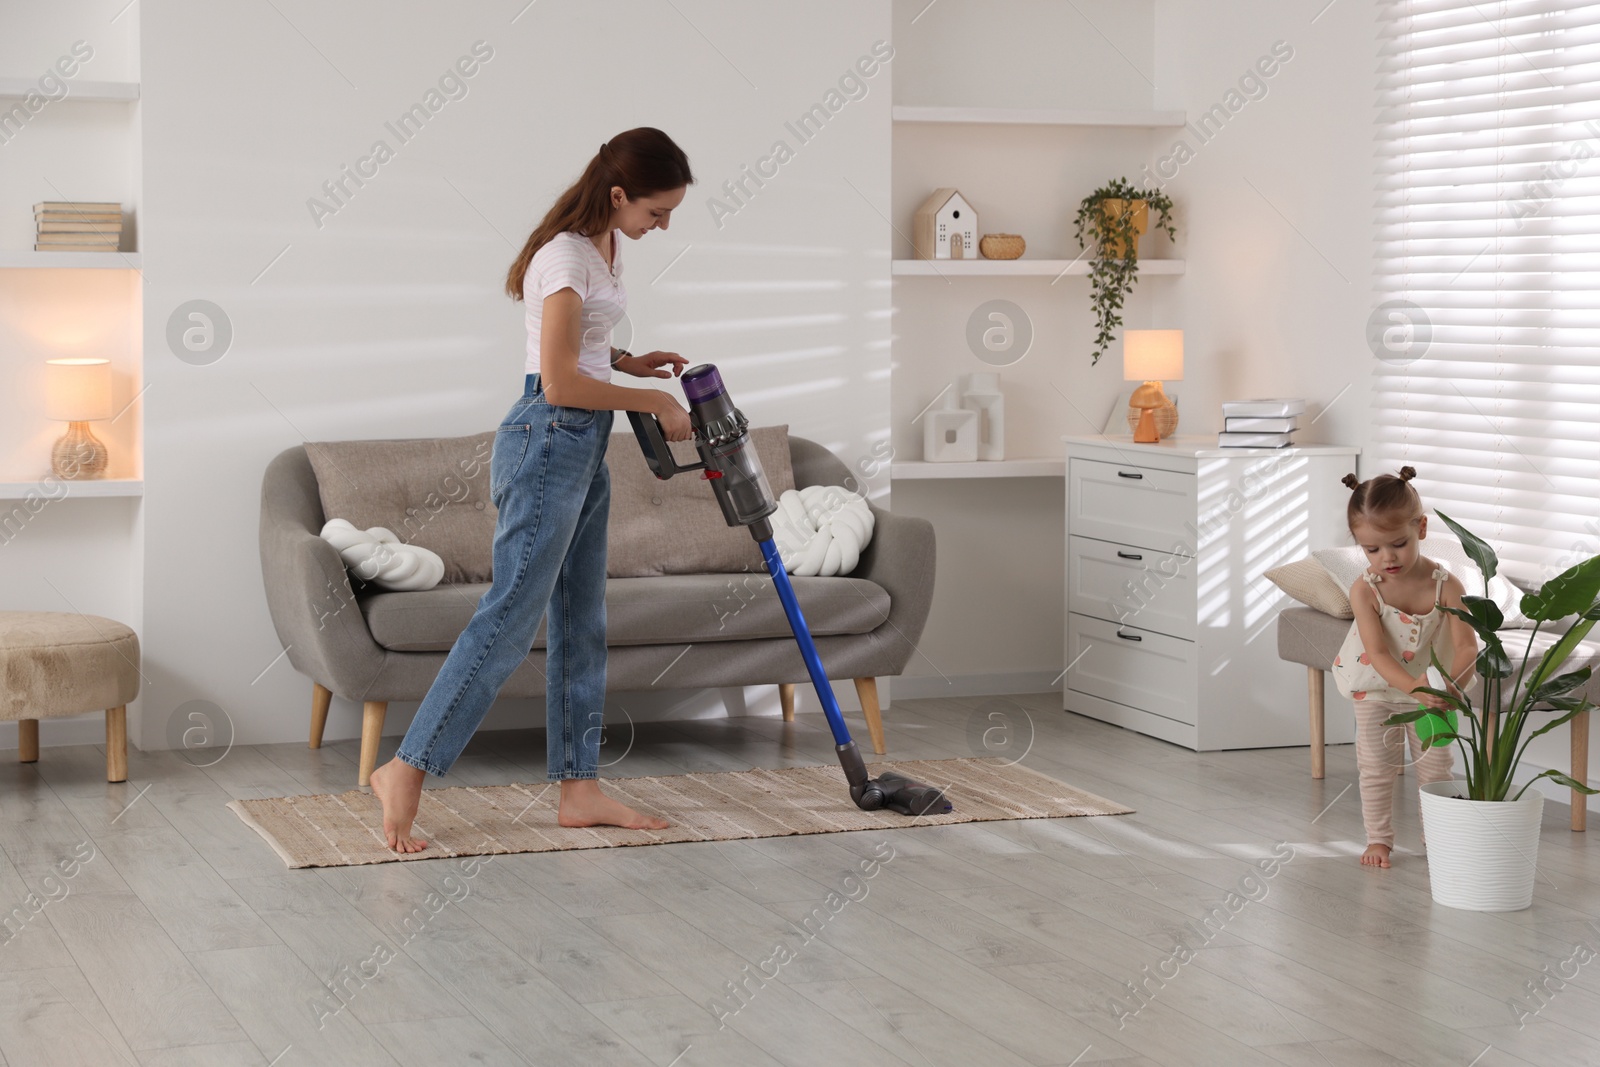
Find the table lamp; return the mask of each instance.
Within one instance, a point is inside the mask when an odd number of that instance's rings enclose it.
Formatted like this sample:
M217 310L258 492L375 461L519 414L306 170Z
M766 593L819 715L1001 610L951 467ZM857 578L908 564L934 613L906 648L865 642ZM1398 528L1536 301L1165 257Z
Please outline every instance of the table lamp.
M45 413L48 418L69 423L67 432L55 442L52 452L52 470L57 477L65 480L102 479L108 464L107 447L91 433L88 422L111 418L111 365L107 358L61 358L46 361L46 392Z
M1163 390L1162 380L1181 381L1183 376L1183 331L1176 329L1162 330L1125 330L1124 335L1124 381L1142 381L1130 397L1129 421L1132 425L1137 411L1137 418L1133 439L1135 443L1157 443L1174 432L1178 420L1176 406Z

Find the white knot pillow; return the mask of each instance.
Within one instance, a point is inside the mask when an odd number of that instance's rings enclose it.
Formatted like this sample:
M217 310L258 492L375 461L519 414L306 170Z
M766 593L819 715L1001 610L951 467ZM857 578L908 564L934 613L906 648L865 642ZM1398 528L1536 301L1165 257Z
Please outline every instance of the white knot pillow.
M345 519L332 519L322 528L320 536L335 547L350 573L385 590L394 591L414 591L431 589L442 580L445 568L441 557L429 549L401 542L390 530L379 526L362 531Z
M771 517L775 540L788 572L801 576L831 576L850 573L857 565L861 552L870 541L874 527L874 517L865 499L839 486L808 486L782 492L777 511Z

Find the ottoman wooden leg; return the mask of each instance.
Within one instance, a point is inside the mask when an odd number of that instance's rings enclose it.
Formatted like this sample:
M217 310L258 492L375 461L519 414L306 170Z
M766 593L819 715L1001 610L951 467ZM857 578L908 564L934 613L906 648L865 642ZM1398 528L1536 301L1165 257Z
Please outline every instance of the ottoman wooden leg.
M321 747L326 722L332 695L330 690L318 683L314 683L313 691L312 712L309 740L309 748L316 749Z
M885 742L875 677L854 678L855 687L869 730L875 754L885 754Z
M119 706L106 710L106 742L107 782L124 782L127 778L126 706Z
M1570 776L1576 780L1587 784L1590 712L1586 711L1574 717L1569 723L1571 739L1571 765ZM1574 790L1571 794L1571 829L1576 832L1586 832L1587 795Z
M358 785L363 786L369 785L370 775L375 768L386 710L387 703L382 701L366 701L363 706L363 722L359 762Z
M35 719L20 719L18 723L19 753L19 762L36 762L39 758L39 721Z
M1312 778L1323 779L1325 775L1325 736L1324 671L1308 666L1308 679Z
M782 712L782 718L786 721L793 721L795 713L795 683L780 683L778 687Z

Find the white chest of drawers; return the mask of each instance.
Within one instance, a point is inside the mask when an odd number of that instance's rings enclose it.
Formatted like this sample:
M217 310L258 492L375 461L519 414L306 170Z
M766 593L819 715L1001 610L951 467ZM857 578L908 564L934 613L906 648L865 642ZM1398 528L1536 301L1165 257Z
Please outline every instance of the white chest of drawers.
M1063 437L1066 447L1066 612L1064 708L1194 749L1207 750L1304 745L1308 739L1303 667L1277 658L1277 612L1292 602L1263 576L1266 571L1330 545L1349 543L1344 515L1349 493L1339 480L1354 469L1359 448L1317 445L1276 450L1217 448L1213 437L1195 435L1144 445L1100 437ZM1330 744L1353 740L1353 720L1332 714L1326 728Z

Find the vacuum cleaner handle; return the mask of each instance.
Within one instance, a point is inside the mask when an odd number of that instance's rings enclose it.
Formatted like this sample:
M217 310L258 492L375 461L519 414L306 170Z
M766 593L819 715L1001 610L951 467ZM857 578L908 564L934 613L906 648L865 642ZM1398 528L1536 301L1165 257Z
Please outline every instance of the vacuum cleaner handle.
M680 466L675 460L666 441L658 418L652 414L633 411L627 413L648 465L658 479L665 480L677 474L705 468L703 462Z

